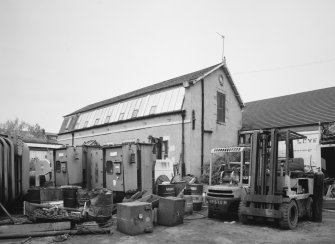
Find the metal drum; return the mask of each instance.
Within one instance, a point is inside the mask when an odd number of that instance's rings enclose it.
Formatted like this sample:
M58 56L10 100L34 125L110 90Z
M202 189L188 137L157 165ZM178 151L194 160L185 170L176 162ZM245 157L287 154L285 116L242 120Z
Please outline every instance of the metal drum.
M91 219L101 224L106 222L112 217L113 209L113 192L105 189L103 189L99 192L97 192L97 194L94 198L90 199L90 204L88 213L89 217L89 219Z
M41 203L40 196L40 189L30 189L28 190L27 201L33 203L39 203L37 204Z
M159 184L158 187L158 195L162 197L168 197L170 196L174 197L175 195L175 189L173 184Z
M76 186L63 186L61 187L63 194L63 199L64 207L75 208L78 206L77 197L77 192L80 187Z
M193 203L193 210L196 211L200 211L202 209L203 199L203 184L190 184L186 187L191 190L191 192Z

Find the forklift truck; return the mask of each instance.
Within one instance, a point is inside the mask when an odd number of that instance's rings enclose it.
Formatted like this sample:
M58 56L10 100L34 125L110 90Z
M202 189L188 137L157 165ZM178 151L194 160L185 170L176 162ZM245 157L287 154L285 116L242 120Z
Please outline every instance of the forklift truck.
M222 148L215 148L211 150L210 171L210 180L206 199L208 203L208 217L212 218L216 215L228 217L236 217L238 212L239 203L243 194L246 194L246 189L249 185L249 162L248 162L250 155L250 147L226 147ZM212 163L214 155L220 155L225 161L220 167L218 172L220 176L219 184L211 185L212 171ZM234 170L237 174L233 179Z
M246 224L251 220L261 218L278 222L281 228L286 229L293 229L297 226L298 218L306 217L307 219L322 222L323 176L322 172L305 172L303 159L297 159L293 158L293 140L302 139L306 137L289 130L280 132L276 128L269 131L256 131L252 134L251 149L250 186L249 192L245 195L240 203L238 216L241 223ZM285 158L278 158L278 147L279 141L284 141L286 148Z

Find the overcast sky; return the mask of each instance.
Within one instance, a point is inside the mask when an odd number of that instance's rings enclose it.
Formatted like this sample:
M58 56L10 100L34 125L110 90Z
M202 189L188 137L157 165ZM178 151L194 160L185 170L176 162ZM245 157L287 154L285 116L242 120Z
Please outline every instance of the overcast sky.
M0 123L17 117L30 123L37 123L50 132L58 132L62 121L63 116L91 103L99 101L219 63L222 56L222 39L216 32L225 35L225 54L228 66L244 102L335 86L335 1L318 0L242 1L235 0L199 1L194 0L160 1L156 0L150 1L142 0L126 1L98 0L92 1L76 0L0 0Z

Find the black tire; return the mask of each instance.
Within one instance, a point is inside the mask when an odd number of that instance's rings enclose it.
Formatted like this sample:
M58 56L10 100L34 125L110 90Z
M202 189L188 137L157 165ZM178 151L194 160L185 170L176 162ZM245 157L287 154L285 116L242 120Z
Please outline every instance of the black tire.
M313 219L313 201L312 197L310 197L307 199L306 208L306 219L310 221L314 220Z
M314 184L313 203L313 221L318 222L322 222L322 214L323 204L324 180L324 176L322 172L318 172L314 174Z
M248 224L248 220L247 216L241 213L243 208L246 207L246 203L242 201L241 200L239 206L238 211L238 215L239 221L243 224Z
M282 203L279 210L280 210L282 214L282 218L279 220L279 224L281 228L286 229L293 229L297 227L299 214L297 205L295 201L293 200L292 200L288 203Z

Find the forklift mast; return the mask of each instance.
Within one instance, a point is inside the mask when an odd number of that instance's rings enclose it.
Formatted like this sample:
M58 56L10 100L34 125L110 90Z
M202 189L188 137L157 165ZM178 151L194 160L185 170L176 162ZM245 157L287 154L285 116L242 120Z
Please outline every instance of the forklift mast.
M283 190L284 189L277 189L278 184L277 179L278 173L281 176L285 176L285 182L282 188L290 188L289 179L289 169L290 159L293 159L293 140L306 138L304 136L289 130L279 133L277 129L272 129L271 131L255 132L253 133L251 145L252 150L251 153L251 171L250 194L253 195L281 195ZM279 141L285 141L286 150L285 163L281 163L280 172L277 171L279 170L278 163L278 147Z

